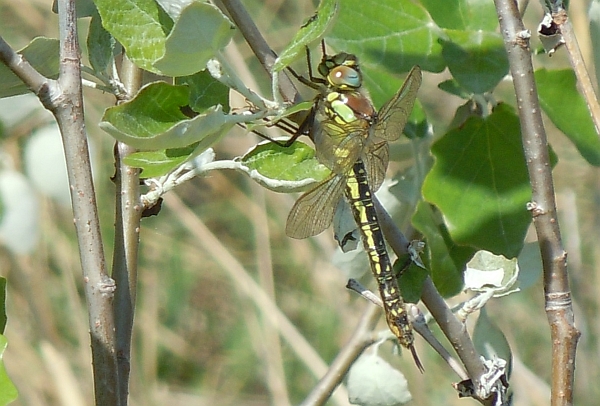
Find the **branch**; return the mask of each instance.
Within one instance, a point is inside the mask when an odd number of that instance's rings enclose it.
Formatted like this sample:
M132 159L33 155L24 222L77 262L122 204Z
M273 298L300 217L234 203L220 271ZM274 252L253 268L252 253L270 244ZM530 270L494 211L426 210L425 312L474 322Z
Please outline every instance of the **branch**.
M572 405L576 346L580 333L574 326L574 318L566 264L567 255L562 245L557 216L548 146L535 84L527 34L515 4L512 0L495 0L496 7L513 78L521 125L524 150L532 189L532 200L529 205L540 246L543 266L546 311L550 326L552 346L552 392L551 405Z
M60 64L59 77L57 81L46 78L38 72L20 55L14 52L2 38L0 38L0 58L38 97L44 106L54 114L60 129L63 143L70 187L75 227L80 254L85 291L88 307L94 377L95 399L97 405L118 405L116 390L116 366L114 342L114 325L112 309L112 300L115 287L113 280L107 275L101 236L84 120L79 48L77 40L75 2L71 0L58 0L60 42Z
M239 0L217 0L216 3L222 11L226 12L241 32L249 45L268 75L272 78L272 68L277 56L267 43L250 16L242 4ZM286 101L291 101L298 102L301 100L296 100L298 96L297 90L287 75L288 74L282 74L279 79L279 88L280 92Z
M60 66L58 84L61 94L56 98L47 99L45 104L54 114L60 127L64 147L74 215L75 226L78 240L88 307L94 372L95 400L97 405L118 405L116 389L117 376L114 340L114 325L112 303L115 286L114 281L107 275L101 235L84 121L79 48L77 37L75 0L58 0L60 42Z
M128 402L130 367L131 363L131 346L137 287L137 276L139 245L139 235L142 206L140 199L140 188L139 169L131 168L123 163L123 159L136 150L118 141L115 146L115 182L116 190L115 237L112 275L115 281L117 288L115 295L114 311L116 342L116 350L118 369L118 386L120 405L126 406ZM127 95L135 95L141 86L142 82L142 70L135 66L124 54L121 72Z

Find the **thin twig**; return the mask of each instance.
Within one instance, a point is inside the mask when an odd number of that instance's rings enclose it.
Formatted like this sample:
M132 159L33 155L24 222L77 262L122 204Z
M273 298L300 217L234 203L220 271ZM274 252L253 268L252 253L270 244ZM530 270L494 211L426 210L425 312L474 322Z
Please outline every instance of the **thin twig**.
M247 298L257 307L258 311L271 326L279 331L282 337L314 376L318 378L326 374L328 367L319 355L258 284L254 280L231 253L193 212L172 192L164 196L164 205L178 215L181 222L194 237L196 241L204 247L229 276L235 289L239 292L240 296ZM347 403L347 394L339 390L333 395L333 400L339 405Z
M347 374L348 370L367 347L373 344L376 340L376 335L372 333L375 326L381 315L381 311L379 307L368 304L356 328L352 334L349 341L344 345L331 364L327 372L319 381L301 404L301 406L317 406L325 404L330 398L334 390L342 381Z
M128 404L129 383L131 359L131 346L137 287L137 274L139 247L139 234L142 206L140 199L140 188L139 169L133 168L124 164L123 159L136 150L118 141L115 146L115 211L115 237L112 275L115 281L117 288L115 295L114 313L116 332L116 351L118 367L118 386L120 405L124 406ZM142 71L124 55L121 72L127 95L134 96L142 85Z
M597 132L600 136L600 105L598 102L590 76L585 66L585 63L574 32L573 27L568 17L566 10L560 9L557 13L553 14L553 20L560 31L565 42L565 47L568 53L569 59L578 81L582 93L586 102Z
M576 348L580 333L574 326L574 318L566 264L567 255L563 247L558 223L548 144L542 120L534 77L527 33L514 2L510 0L495 0L496 7L507 52L518 105L524 150L532 189L532 200L529 205L540 246L543 266L546 311L550 326L552 347L552 389L551 406L571 405L573 401L573 390Z

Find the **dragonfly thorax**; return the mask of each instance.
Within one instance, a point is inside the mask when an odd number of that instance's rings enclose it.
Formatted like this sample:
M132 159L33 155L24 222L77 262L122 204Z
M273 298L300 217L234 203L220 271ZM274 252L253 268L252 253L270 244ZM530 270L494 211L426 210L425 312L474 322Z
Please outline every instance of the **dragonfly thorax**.
M376 117L376 112L372 104L368 98L358 91L352 92L330 92L325 97L325 110L328 117L333 120L342 125L352 123L358 120L365 120L365 126L369 126Z

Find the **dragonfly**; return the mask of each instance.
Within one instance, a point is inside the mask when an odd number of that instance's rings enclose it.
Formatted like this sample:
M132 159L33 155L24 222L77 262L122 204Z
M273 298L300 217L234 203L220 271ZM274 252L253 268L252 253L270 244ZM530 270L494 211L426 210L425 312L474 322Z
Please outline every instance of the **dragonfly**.
M414 104L421 82L421 69L417 66L413 67L399 91L377 112L362 85L362 77L357 56L343 52L329 57L323 49L323 57L317 69L322 78L313 76L310 66L310 56L307 52L309 64L309 80L292 72L301 82L320 91L307 118L301 125L298 133L306 132L314 142L317 159L331 170L331 175L299 198L290 211L286 225L286 233L289 237L303 239L320 233L330 226L339 201L345 196L349 204L362 239L383 304L388 326L403 346L410 350L418 369L424 370L415 350L412 328L385 243L372 197L382 184L389 161L389 141L397 140L402 133Z

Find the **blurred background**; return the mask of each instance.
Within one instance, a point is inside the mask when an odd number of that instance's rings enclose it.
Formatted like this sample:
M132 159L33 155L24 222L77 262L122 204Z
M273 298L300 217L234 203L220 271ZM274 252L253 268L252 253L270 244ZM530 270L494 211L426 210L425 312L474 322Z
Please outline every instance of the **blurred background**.
M310 239L298 241L285 237L285 220L296 196L267 192L241 173L213 171L176 189L165 202L160 215L142 221L138 299L135 320L130 405L280 405L300 403L324 372L322 362L329 364L350 335L368 303L344 288L347 277L330 262L336 247L329 231ZM0 274L8 279L5 367L20 393L15 405L93 405L90 346L86 308L59 135L51 117L32 94L0 100L0 190L6 205L16 208L13 227L6 226L6 216L0 224ZM577 356L576 404L596 406L599 397L600 359L598 311L600 292L598 256L600 198L598 171L583 160L571 143L548 123L549 139L560 160L554 171L561 229L567 250L577 325L582 333ZM512 347L515 368L511 381L516 405L548 405L551 364L549 330L544 310L542 280L526 291L491 301L487 307L491 319L502 329ZM105 108L115 104L112 96L85 88L87 128L91 142L105 251L110 264L114 229L113 140L97 126ZM417 348L427 373L420 374L407 356L397 357L388 343L378 351L406 375L415 405L476 404L472 400L458 399L451 384L458 380L433 352L417 340ZM57 19L46 0L25 0L18 2L0 1L0 33L15 50L23 47L36 36L57 37ZM243 2L276 52L282 49L316 8L314 2L302 0L247 1ZM438 136L443 134L461 100L436 89L443 76L426 73L419 96ZM245 82L267 92L269 81L239 34L227 51ZM571 3L570 15L589 67L593 71L587 16L588 1ZM235 130L215 146L217 159L229 159L242 154L257 141L253 136ZM563 50L550 59L545 55L535 56L536 67L561 68L569 67ZM527 15L527 27L534 32L542 13L538 3L531 3ZM509 81L500 86L495 97L509 102L514 98ZM79 20L82 48L90 19ZM272 296L276 307L262 302L256 288ZM272 325L279 311L291 324ZM451 299L452 304L465 300L466 296Z

